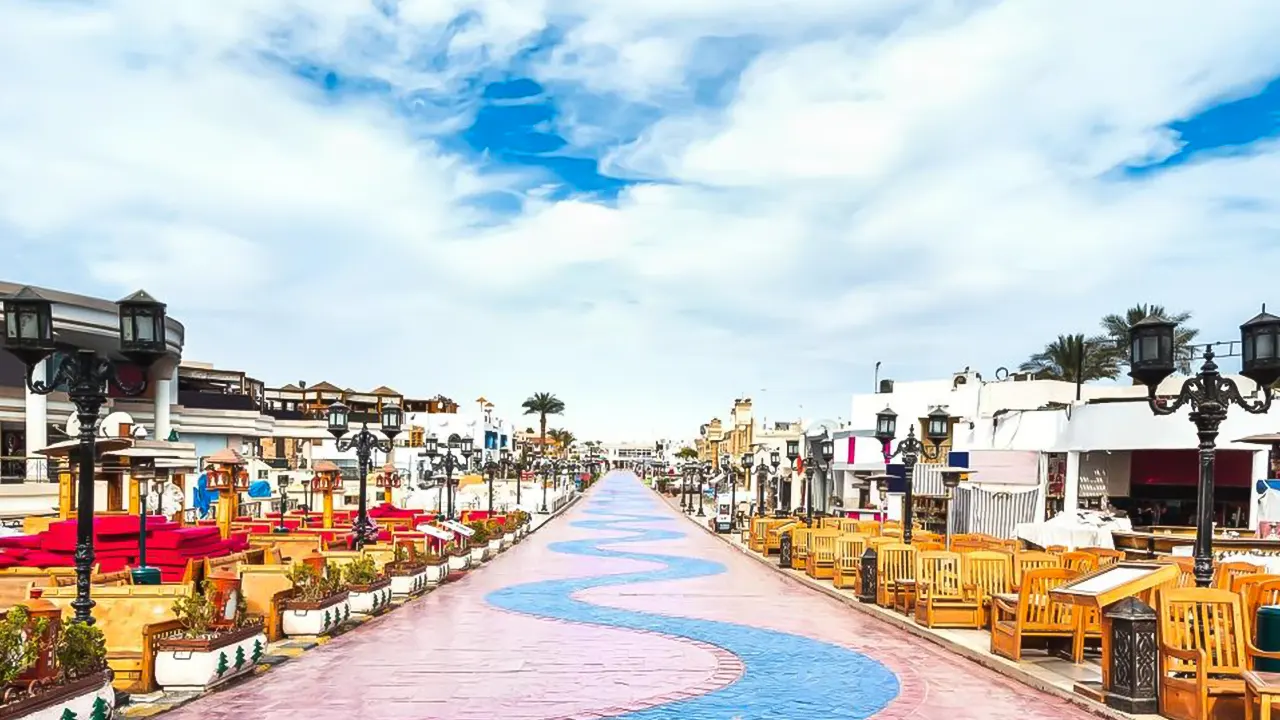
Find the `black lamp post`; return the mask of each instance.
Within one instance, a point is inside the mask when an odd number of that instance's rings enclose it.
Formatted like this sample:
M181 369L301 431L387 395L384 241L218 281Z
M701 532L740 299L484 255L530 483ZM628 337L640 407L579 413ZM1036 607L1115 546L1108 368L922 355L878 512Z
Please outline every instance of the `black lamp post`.
M741 457L741 463L748 486L748 491L754 468L754 452L749 451L743 453ZM757 478L757 495L756 512L752 515L757 516L762 515L763 500L764 496L763 491L763 484L759 482L759 478Z
M697 476L698 480L697 486L698 502L697 517L705 517L703 502L704 503L705 490L704 484L707 477L712 471L712 463L707 461L699 467Z
M542 506L539 512L546 514L548 513L547 494L548 475L553 471L553 462L549 459L544 458L539 461L539 476L541 477L542 491Z
M287 533L288 529L285 523L285 516L287 509L287 504L288 497L287 490L290 480L290 475L282 473L277 478L277 484L280 495L280 515L279 526L274 530L278 533Z
M25 384L33 393L47 395L60 388L65 389L74 406L79 424L77 482L77 536L74 556L76 571L76 598L70 603L74 610L74 621L93 625L90 583L94 556L93 535L95 448L96 430L100 412L107 399L107 384L115 385L125 396L137 396L145 390L149 368L167 352L165 306L143 291L139 291L118 302L120 354L142 370L142 377L136 385L120 380L118 361L98 355L94 350L79 348L62 357L48 379L34 377L36 366L61 348L54 335L52 303L30 287L24 287L4 300L5 328L3 347L25 364Z
M527 453L526 447L521 446L519 457L515 464L516 486L516 503L518 509L521 505L522 475L528 466Z
M799 440L788 440L786 443L786 456L789 463L789 468L794 472L797 460L801 457L800 452L800 444ZM792 483L791 479L794 475L789 476L785 488L785 492L780 492L781 497L780 501L784 508L786 513L790 514L793 508L793 504L791 498Z
M312 505L311 478L305 477L300 480L303 488L304 500L303 527L310 527L309 520L309 515Z
M156 477L156 471L154 458L134 458L131 463L131 473L138 482L139 498L139 566L133 574L136 584L150 584L150 578L159 571L148 568L146 541L147 535L148 497L151 483Z
M808 456L805 461L805 473L807 486L806 501L807 523L812 527L814 514L814 487L813 478L820 472L825 479L834 457L834 444L825 427L821 434L807 440Z
M402 418L400 408L392 402L382 406L380 416L381 431L386 437L382 440L368 430L367 422L363 423L360 431L348 437L349 408L340 402L335 402L329 405L327 413L328 429L337 442L337 450L342 453L354 448L357 454L359 478L358 516L352 527L357 550L377 540L379 529L367 515L367 477L370 471L372 451L376 449L388 454L392 451L394 437L400 433Z
M498 463L492 460L488 460L484 467L486 472L488 484L488 502L487 509L492 516L494 505L494 485L495 477L498 471L499 467Z
M692 464L686 464L681 469L681 510L687 512L689 508L688 497L688 488L691 480L692 468Z
M903 542L910 545L913 529L913 477L915 466L921 457L933 462L940 456L942 443L947 439L950 427L950 415L939 406L927 415L926 437L927 443L923 443L915 437L914 422L909 429L908 434L891 453L890 446L896 435L896 413L887 407L877 415L875 437L882 443L886 465L896 456L901 455L905 471L905 487L903 517Z
M1262 312L1241 326L1242 375L1256 383L1262 397L1246 400L1234 380L1221 376L1212 347L1205 348L1201 372L1183 382L1177 396L1170 398L1157 396L1158 386L1175 371L1174 346L1176 323L1157 317L1148 317L1132 326L1130 332L1130 376L1147 386L1149 406L1156 415L1170 415L1185 405L1190 405L1189 419L1196 425L1199 442L1199 474L1197 490L1197 524L1194 545L1194 573L1198 587L1207 587L1212 583L1213 568L1214 468L1216 456L1216 438L1230 406L1237 405L1250 414L1265 414L1270 408L1273 396L1271 387L1280 377L1280 317L1267 313L1264 306Z
M442 453L437 440L433 435L424 438L424 455L428 458L433 472L443 467L445 473L445 479L441 489L447 504L447 509L444 503L438 502L447 519L455 519L453 475L455 471L462 471L469 467L469 461L475 451L474 445L456 433L450 435Z
M733 459L730 453L724 453L721 457L721 467L724 473L726 481L730 484L730 532L734 531L736 524L736 469L733 465Z

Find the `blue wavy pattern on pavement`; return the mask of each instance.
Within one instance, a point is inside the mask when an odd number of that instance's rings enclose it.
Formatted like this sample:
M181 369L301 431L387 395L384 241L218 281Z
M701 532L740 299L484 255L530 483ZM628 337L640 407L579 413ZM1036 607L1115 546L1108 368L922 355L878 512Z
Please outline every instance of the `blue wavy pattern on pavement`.
M543 581L500 589L489 594L486 600L497 607L530 615L668 634L716 645L738 656L746 667L739 681L709 694L627 714L627 720L799 720L850 720L868 718L885 707L899 694L899 681L891 671L873 659L843 647L798 636L731 623L681 618L598 606L572 598L573 594L589 588L695 578L725 573L723 564L690 557L631 552L600 547L622 543L676 539L686 535L681 531L633 527L634 523L672 522L670 515L645 514L661 502L631 474L613 473L603 478L584 512L609 518L576 521L574 526L630 535L552 543L551 550L562 553L653 562L664 566L660 569L581 578Z

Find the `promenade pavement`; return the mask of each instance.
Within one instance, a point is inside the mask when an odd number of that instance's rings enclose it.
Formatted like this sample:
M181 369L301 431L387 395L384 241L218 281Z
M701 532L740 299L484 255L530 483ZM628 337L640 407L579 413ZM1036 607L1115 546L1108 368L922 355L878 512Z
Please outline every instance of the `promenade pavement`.
M384 718L388 720L583 720L613 716L638 720L839 720L846 718L945 720L1081 720L1090 716L1081 709L1021 685L787 580L692 526L629 474L612 472L582 502L482 568L252 680L212 694L166 714L170 720Z

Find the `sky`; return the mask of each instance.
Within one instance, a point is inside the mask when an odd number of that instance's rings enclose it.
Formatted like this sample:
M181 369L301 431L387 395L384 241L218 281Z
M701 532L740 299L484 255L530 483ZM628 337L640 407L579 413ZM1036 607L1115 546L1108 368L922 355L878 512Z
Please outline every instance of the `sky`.
M114 299L145 287L187 326L186 356L278 384L301 380L361 388L388 385L411 397L444 394L466 404L483 394L509 416L530 393L555 392L568 406L559 423L586 439L686 438L742 395L755 398L757 418L842 417L853 393L871 391L876 361L883 377L909 381L1017 365L1059 333L1097 332L1099 317L1145 301L1192 312L1204 339L1232 339L1263 302L1280 303L1273 279L1280 256L1280 7L1274 0L1031 3L1012 0L217 0L0 0L0 278Z

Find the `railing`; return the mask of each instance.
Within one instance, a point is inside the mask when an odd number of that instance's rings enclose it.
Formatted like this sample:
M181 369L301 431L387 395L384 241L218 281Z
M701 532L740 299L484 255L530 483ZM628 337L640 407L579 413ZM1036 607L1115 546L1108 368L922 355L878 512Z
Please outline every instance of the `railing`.
M235 410L250 411L259 411L259 405L253 397L246 395L223 393L206 393L194 391L179 391L179 403L185 407L195 409Z

